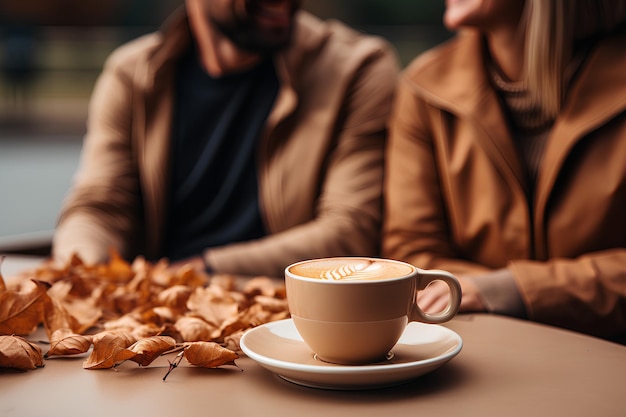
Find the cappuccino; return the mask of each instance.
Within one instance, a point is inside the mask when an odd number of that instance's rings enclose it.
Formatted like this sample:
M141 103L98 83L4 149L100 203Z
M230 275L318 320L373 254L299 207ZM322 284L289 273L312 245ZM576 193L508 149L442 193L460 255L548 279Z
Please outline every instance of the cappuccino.
M361 258L332 258L330 259L320 259L293 265L288 269L291 273L302 277L334 281L341 280L381 280L408 276L414 272L415 268L407 264L390 260Z
M406 263L392 260L366 257L339 257L304 261L288 266L285 270L286 293L291 318L302 339L316 357L323 361L342 364L362 364L383 361L398 341L409 322L442 323L449 320L457 313L461 298L461 290L457 279L448 272L423 270ZM422 290L434 280L443 281L450 288L449 305L440 313L425 313L416 302L416 291Z

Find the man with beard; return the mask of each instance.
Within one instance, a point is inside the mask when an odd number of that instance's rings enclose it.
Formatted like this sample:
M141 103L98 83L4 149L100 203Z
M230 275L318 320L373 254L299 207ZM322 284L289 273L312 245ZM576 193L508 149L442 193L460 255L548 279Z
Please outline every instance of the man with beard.
M300 9L300 0L186 0L185 4L160 30L122 46L109 57L93 91L80 168L62 209L53 243L53 255L61 261L76 253L87 263L106 261L112 247L128 260L140 255L152 260L167 258L177 265L189 263L210 271L235 274L281 276L287 264L307 258L347 255L377 255L381 212L383 157L387 121L398 69L394 52L384 40L358 33L338 22L324 22Z

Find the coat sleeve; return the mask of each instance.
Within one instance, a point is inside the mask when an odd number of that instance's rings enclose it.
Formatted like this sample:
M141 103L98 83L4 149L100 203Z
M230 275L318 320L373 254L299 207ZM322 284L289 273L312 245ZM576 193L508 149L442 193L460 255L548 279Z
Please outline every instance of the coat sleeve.
M131 134L131 101L132 91L130 77L117 65L122 58L119 52L113 54L107 61L96 83L90 100L86 135L84 139L79 168L75 175L73 185L63 204L53 239L53 257L63 260L78 253L82 260L89 263L104 262L108 257L110 248L114 248L124 255L133 242L128 236L140 236L137 231L140 202L137 169L132 157Z
M626 248L618 248L599 252L589 253L574 259L553 259L545 262L522 260L512 261L509 267L512 271L516 282L526 306L530 319L596 335L608 337L626 333Z

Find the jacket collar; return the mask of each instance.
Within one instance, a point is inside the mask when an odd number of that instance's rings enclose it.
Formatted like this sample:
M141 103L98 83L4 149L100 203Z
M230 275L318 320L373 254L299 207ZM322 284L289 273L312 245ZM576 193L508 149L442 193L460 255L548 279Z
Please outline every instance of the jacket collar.
M525 188L525 175L498 99L486 76L484 68L484 45L482 37L474 31L463 31L451 40L422 55L408 69L408 74L416 74L410 81L425 99L433 105L466 121L482 132L478 137L484 150L503 175Z
M418 58L408 72L418 74L409 81L418 89L425 99L436 106L457 116L468 120L486 134L479 136L484 148L504 174L511 174L523 185L523 172L497 96L487 78L483 63L485 53L483 39L477 32L469 31L459 33L457 37ZM562 111L555 121L544 156L545 171L540 173L537 188L544 195L540 199L546 199L560 169L570 151L580 139L626 109L626 56L623 52L623 46L626 42L626 32L622 30L593 47L571 86Z

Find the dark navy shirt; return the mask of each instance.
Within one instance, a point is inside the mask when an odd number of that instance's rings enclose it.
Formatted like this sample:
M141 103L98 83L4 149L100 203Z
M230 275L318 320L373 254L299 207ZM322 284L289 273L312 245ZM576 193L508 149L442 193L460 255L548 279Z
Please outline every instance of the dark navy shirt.
M257 172L257 148L262 129L278 92L278 80L271 60L267 59L251 70L214 79L202 68L196 50L192 49L179 63L174 107L175 111L172 136L171 199L168 214L167 233L164 256L172 261L199 254L206 248L259 238L265 235L259 207Z

